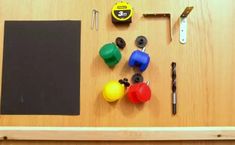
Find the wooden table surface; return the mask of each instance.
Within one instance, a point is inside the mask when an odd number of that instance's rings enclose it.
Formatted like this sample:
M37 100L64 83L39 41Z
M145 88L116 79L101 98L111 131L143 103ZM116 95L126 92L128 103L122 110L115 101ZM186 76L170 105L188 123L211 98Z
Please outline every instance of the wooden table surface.
M133 21L129 27L115 26L111 23L111 9L116 0L111 0L17 0L0 0L0 68L2 68L4 20L82 20L81 48L81 116L18 116L0 115L0 126L142 126L235 126L235 37L235 20L234 16L235 12L235 1L231 0L226 0L222 1L216 0L199 0L195 1L191 0L178 1L164 0L148 0L144 1L128 0L134 8L134 14ZM127 64L128 59L132 51L136 49L134 42L138 35L145 35L148 39L148 44L145 51L150 54L151 60L150 65L147 70L143 73L144 78L151 81L152 99L143 105L131 105L125 97L116 103L109 104L103 100L101 93L104 84L110 80L118 80L124 77L130 78L134 73L133 69L129 68ZM99 49L103 44L110 42L114 42L117 36L123 37L127 43L127 47L121 52L123 57L119 64L113 69L109 69L98 55ZM178 112L176 116L171 116L171 61L177 62L177 82L178 104ZM179 17L186 6L194 6L193 10L188 17L188 24L187 43L183 45L179 43ZM197 142L188 141L190 142L140 142L144 144L181 145L210 145L235 144L235 142L195 141ZM150 19L141 17L143 13L156 13L159 12L171 12L173 40L169 40L169 31L168 27L169 21L166 19ZM93 8L99 10L99 31L91 30L91 12ZM76 142L39 142L42 144L76 144ZM6 141L1 143L6 144L25 144L25 141L15 142ZM112 142L112 144L140 144L137 142ZM81 142L81 144L97 144L92 142ZM35 142L26 142L29 144L40 144L36 140ZM98 144L109 144L109 142L99 142Z

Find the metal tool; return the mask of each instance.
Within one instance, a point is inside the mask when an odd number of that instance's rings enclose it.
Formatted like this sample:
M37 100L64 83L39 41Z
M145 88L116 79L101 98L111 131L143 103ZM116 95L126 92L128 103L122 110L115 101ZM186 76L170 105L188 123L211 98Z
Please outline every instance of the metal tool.
M92 14L91 27L92 31L94 28L94 24L95 26L95 28L98 32L99 24L99 11L94 9L92 10Z
M187 17L191 11L192 11L193 7L186 7L182 14L181 13L180 20L180 43L184 44L186 43L187 29Z
M176 86L176 63L174 62L173 61L171 65L172 69L172 114L175 115L176 115L177 109L177 101Z
M113 6L111 14L112 18L112 23L117 24L128 24L132 22L133 13L133 9L131 5L127 2L123 1L119 1L121 2L118 2Z
M159 18L164 17L169 19L169 25L170 37L170 41L172 41L172 30L171 32L172 27L171 29L172 24L170 23L172 23L171 20L171 14L169 13L146 13L142 15L145 17L155 17Z

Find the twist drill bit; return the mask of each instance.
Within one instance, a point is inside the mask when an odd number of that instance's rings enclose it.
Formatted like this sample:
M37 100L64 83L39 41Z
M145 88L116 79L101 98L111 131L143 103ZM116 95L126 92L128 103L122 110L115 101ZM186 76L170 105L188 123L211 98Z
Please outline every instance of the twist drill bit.
M176 87L176 63L174 62L173 61L171 65L172 67L172 114L175 115L176 115L176 112L177 108L176 110L177 102Z

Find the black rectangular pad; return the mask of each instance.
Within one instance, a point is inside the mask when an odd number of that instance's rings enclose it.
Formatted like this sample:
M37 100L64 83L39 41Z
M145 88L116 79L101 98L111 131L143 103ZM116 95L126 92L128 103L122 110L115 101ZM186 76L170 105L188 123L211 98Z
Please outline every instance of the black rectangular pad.
M3 64L2 89L1 108L1 114L27 114L76 115L80 115L80 41L81 21L6 21L5 24L4 41Z

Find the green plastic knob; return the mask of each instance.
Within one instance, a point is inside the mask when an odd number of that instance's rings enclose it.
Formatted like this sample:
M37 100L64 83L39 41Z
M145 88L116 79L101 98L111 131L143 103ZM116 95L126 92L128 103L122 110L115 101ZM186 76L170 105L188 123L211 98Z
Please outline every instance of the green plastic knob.
M114 43L109 43L107 44L106 44L102 47L101 48L99 52L100 55L103 59L106 64L110 67L114 67L120 60L122 56L119 49L118 48Z

